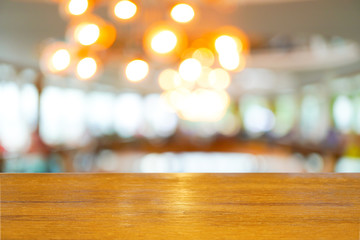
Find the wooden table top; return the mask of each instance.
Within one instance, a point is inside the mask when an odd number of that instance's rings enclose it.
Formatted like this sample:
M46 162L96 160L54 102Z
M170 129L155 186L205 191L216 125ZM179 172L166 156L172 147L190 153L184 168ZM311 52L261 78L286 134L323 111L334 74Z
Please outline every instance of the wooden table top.
M334 239L359 240L360 220L360 174L186 174L181 174L0 174L1 186L1 240L14 239L152 239L160 240L189 239L313 239Z

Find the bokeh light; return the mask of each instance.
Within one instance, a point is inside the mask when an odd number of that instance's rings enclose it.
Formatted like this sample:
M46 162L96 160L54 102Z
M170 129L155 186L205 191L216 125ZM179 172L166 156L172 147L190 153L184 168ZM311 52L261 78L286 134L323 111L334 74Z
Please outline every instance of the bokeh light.
M174 21L182 23L185 23L190 21L194 18L195 14L194 10L193 9L190 5L182 3L180 4L178 4L173 7L170 14Z
M97 42L96 41L96 46L101 48L104 49L108 48L115 42L116 36L116 30L114 26L110 24L105 24L101 27L100 31L101 30L99 38Z
M141 129L141 133L148 138L168 137L173 135L177 128L178 124L178 118L176 114L171 107L166 104L165 99L158 94L148 94L144 99L145 106L144 107L144 116L149 128L145 128Z
M201 88L198 88L192 91L182 87L180 87L173 90L167 91L163 93L162 97L168 104L171 107L177 112L180 117L186 120L191 121L211 122L215 122L221 119L225 114L230 103L230 98L227 92L222 90L219 91Z
M182 79L181 78L178 72L172 69L164 69L160 74L158 80L159 85L162 89L166 91L175 89L181 86Z
M132 61L127 65L127 66L125 71L127 79L132 82L137 82L143 80L147 75L149 71L149 64L142 60L137 59Z
M135 15L137 11L137 7L136 4L130 1L124 0L122 0L117 3L114 8L114 13L116 17L121 19L126 20L131 18Z
M52 63L50 63L54 71L60 71L64 70L70 65L71 57L69 51L65 49L59 49L53 54L50 61Z
M87 10L89 6L89 4L88 0L70 0L69 2L68 0L67 7L68 13L70 13L72 15L78 16L84 14Z
M185 60L180 64L179 69L179 73L182 78L186 81L193 82L197 80L201 75L202 70L202 66L200 62L198 60L191 58Z
M133 137L140 129L144 119L144 103L143 99L141 95L137 93L123 93L117 97L116 101L115 110L116 108L114 125L116 131L121 137L126 138Z
M238 37L227 35L222 35L215 39L215 48L218 54L218 59L221 66L222 67L227 70L232 71L241 71L245 66L245 58L242 52L243 52L244 48L243 42Z
M349 132L351 129L354 119L355 112L354 109L353 105L350 98L346 96L340 95L335 99L333 107L333 114L334 122L336 127L344 132Z
M219 121L224 115L229 104L229 98L227 93L223 91L218 91L202 89L200 88L191 93L187 98L183 99L184 103L183 107L180 112L180 115L185 119L191 121L197 121L210 122Z
M76 67L76 76L81 80L88 80L93 77L96 73L98 69L98 65L96 60L94 58L90 57L86 57L86 58L81 59L78 63Z
M252 134L262 133L263 132L270 131L275 125L275 119L274 115L272 111L264 107L257 105L253 105L246 109L246 110L244 114L244 126L247 131Z
M241 41L240 41L233 37L226 35L220 35L215 41L215 47L216 51L220 54L227 54L237 52L241 52L242 50L242 46Z
M78 18L82 16L84 16L93 10L94 4L94 0L61 0L60 3L59 7L60 13L61 15L67 18L69 17L74 18Z
M186 34L183 29L176 26L167 22L156 22L146 29L143 39L143 47L145 51L153 60L164 63L169 64L175 64L186 48L187 46L187 38Z
M212 70L212 68L208 67L203 67L202 70L200 77L196 81L199 86L203 88L212 88L211 84L209 82L209 74Z
M55 42L46 46L43 51L41 55L40 66L43 72L45 73L60 74L64 73L68 70L69 70L72 60L72 56L70 48L66 43L60 42Z
M213 65L214 63L215 58L213 53L209 49L205 48L200 48L196 50L195 50L193 54L192 55L193 58L198 60L203 66L207 66L209 67Z
M172 91L170 91L167 97L169 104L175 111L182 111L185 107L186 109L186 102L185 100L191 95L191 91L185 88L180 87Z
M79 45L91 47L91 50L96 50L94 51L103 50L109 48L114 42L116 38L116 30L114 26L110 23L99 17L94 15L87 14L77 18L73 18L68 27L66 33L68 42Z
M236 52L230 52L232 53L220 54L219 57L219 62L221 66L222 67L227 70L232 71L239 70L243 68L245 63L244 60L244 58Z
M211 71L208 76L210 86L215 89L222 90L222 89L226 89L230 84L231 78L228 72L220 68L218 68Z
M75 40L82 45L87 46L94 44L99 38L100 36L100 28L96 24L90 23L83 23L81 24L80 24L76 27L74 35Z
M173 32L169 30L165 30L161 31L154 36L151 41L151 48L156 52L161 54L165 54L171 52L176 46L178 40L176 34Z

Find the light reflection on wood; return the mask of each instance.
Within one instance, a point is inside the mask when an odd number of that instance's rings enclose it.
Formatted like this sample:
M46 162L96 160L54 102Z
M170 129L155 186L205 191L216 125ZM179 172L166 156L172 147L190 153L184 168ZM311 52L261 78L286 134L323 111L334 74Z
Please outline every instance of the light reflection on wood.
M355 174L1 174L0 178L1 182L1 239L357 239L359 231L360 203L360 174Z

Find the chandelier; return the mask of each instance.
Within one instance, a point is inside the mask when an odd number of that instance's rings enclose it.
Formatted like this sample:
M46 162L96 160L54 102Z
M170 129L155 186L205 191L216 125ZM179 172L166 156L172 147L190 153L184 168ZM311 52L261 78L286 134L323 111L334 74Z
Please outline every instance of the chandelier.
M123 72L127 80L135 84L145 79L151 71L155 69L159 70L158 79L158 84L163 91L162 96L172 109L183 119L194 121L218 121L224 116L230 103L230 98L226 90L230 86L232 73L238 72L244 69L246 56L249 50L248 39L242 31L232 26L226 26L203 33L200 38L190 39L185 30L185 26L191 24L197 17L195 2L180 3L176 2L170 3L166 19L159 19L151 14L152 9L146 6L146 2L119 0L108 4L109 15L113 21L108 21L94 14L94 10L100 3L93 0L63 0L59 3L60 13L70 21L65 36L66 40L61 42L57 41L47 44L42 53L40 61L40 66L44 74L49 75L72 76L82 81L88 81L100 76L102 71L102 67L107 61L107 54L110 53L116 40L122 39L121 54L129 58ZM114 24L126 25L136 21L140 21L141 41L137 40L135 36L121 36L116 30ZM147 15L146 22L139 20L142 13Z

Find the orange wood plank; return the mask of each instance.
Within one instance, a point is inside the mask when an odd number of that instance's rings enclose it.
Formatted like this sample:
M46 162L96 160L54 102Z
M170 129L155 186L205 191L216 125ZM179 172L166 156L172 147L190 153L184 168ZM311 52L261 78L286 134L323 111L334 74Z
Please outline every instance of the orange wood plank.
M167 239L315 239L359 239L360 201L360 174L354 174L1 174L1 239Z

